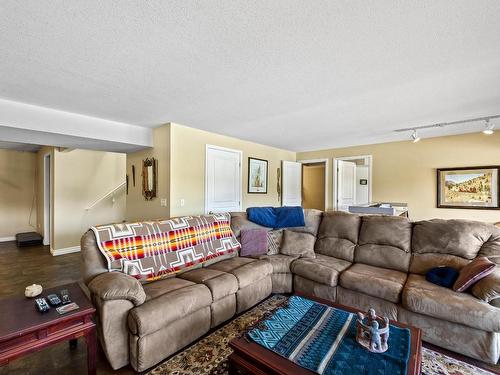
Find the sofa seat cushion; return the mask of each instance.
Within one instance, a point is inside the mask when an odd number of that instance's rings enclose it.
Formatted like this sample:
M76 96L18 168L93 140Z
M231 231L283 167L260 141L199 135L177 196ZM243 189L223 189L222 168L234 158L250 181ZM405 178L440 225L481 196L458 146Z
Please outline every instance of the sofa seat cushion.
M152 333L205 307L209 307L212 303L212 296L210 291L205 285L199 284L191 284L191 285L160 295L147 301L143 304L132 309L128 316L128 325L132 334L137 335L141 337ZM188 283L188 281L182 280Z
M302 258L293 262L291 268L293 273L306 279L314 281L318 283L330 286L335 286L338 284L339 274L350 266L350 262L340 259L328 256L317 254L316 258Z
M219 262L210 266L209 269L217 270L233 274L238 279L239 290L249 285L257 282L272 274L273 269L271 265L268 261L241 257L239 257Z
M299 256L291 256L280 254L275 255L268 255L260 256L259 259L263 260L267 260L272 265L274 274L283 273L291 273L291 265Z
M198 284L204 284L210 289L214 301L217 301L229 295L237 293L238 287L238 281L234 275L213 269L205 268L186 272L179 276L179 277Z
M351 290L366 294L373 297L377 297L393 303L398 303L408 274L403 272L357 263L341 274L340 279L340 285L345 288Z
M164 279L156 281L143 285L144 292L146 293L146 300L149 300L178 289L179 289L196 284L193 282L176 277L171 277L173 278Z
M235 257L230 259L217 262L217 263L212 264L208 267L207 268L221 271L226 273L234 269L242 266L256 261L257 259L256 258L244 257Z
M425 280L424 276L414 274L410 274L403 291L402 301L403 307L413 312L448 321L491 332L500 332L500 310L493 306L476 298L469 294L454 292L453 290L438 286Z

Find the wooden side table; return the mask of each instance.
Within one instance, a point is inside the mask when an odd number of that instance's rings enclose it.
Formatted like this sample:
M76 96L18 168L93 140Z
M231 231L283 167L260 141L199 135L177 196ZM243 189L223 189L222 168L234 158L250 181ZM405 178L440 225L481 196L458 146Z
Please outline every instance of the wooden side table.
M97 347L96 336L96 327L93 321L95 309L83 292L78 284L74 283L44 290L40 297L54 293L58 294L61 289L68 289L72 301L79 305L79 309L75 310L63 315L59 315L54 306L49 311L41 314L36 308L34 299L22 296L0 300L1 317L0 322L0 366L6 365L10 361L29 353L36 352L62 341L70 341L70 344L80 337L85 337L87 348L88 374L96 375L96 351Z

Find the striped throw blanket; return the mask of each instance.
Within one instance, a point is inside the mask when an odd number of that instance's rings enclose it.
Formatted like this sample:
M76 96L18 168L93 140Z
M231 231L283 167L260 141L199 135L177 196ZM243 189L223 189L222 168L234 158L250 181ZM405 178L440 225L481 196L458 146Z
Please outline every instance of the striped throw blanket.
M401 375L406 374L410 350L410 330L391 326L388 351L381 354L372 353L360 346L356 341L356 315L343 310L338 309L297 296L291 296L287 307L280 308L269 318L263 321L259 326L249 331L247 335L256 343L292 361L300 366L316 373L325 375L342 374L356 375L361 374Z
M135 277L141 281L153 281L176 273L183 269L194 266L214 258L237 251L241 247L230 227L230 215L226 213L175 218L170 220L112 224L99 226L91 228L95 234L98 246L101 252L106 259L109 271L119 271Z

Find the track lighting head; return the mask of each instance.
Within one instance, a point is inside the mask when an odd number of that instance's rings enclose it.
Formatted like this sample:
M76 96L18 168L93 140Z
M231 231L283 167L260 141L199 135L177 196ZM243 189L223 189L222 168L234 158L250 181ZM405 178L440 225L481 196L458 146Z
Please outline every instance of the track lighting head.
M417 131L416 129L413 129L413 134L412 132L411 138L414 144L415 143L416 143L420 141L420 137L418 136Z
M494 124L490 123L490 121L491 120L487 119L485 121L485 127L483 131L482 132L487 135L489 135L493 134Z

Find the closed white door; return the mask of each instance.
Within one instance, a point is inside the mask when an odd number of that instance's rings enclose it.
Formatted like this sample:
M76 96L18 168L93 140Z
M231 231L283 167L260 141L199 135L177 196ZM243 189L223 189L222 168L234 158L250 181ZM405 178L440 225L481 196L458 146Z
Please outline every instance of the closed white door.
M282 161L282 206L302 206L302 164L296 162Z
M205 208L206 213L215 212L222 212L241 211L242 207L242 174L241 169L242 151L234 150L213 146L207 145L206 152L206 185Z
M356 204L356 164L353 162L338 160L337 163L337 209L343 211L348 211L348 206Z

